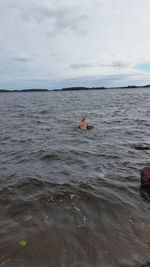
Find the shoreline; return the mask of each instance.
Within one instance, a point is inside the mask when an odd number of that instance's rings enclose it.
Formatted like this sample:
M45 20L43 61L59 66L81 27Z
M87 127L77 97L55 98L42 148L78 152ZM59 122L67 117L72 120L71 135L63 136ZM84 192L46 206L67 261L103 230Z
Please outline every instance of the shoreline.
M106 90L123 89L138 89L143 88L141 89L150 88L150 85L140 86L132 86L128 85L130 86L116 87L69 87L58 89L0 89L0 93L10 93L17 92L18 93L22 92L20 93L27 92L56 92L60 91L58 92L65 91L85 91L102 90Z

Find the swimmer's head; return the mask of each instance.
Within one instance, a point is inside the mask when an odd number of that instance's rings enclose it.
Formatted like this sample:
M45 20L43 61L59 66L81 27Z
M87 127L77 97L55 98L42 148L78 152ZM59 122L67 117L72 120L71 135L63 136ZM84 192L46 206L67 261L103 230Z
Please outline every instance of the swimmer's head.
M82 115L81 121L85 121L87 118L87 116L85 114L83 117Z

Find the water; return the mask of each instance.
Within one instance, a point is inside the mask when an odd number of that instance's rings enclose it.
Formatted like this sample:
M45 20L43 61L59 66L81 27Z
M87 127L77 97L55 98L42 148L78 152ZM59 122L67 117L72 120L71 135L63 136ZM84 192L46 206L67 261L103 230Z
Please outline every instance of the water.
M1 131L0 140L0 266L15 267L28 267L32 266L51 267L127 267L150 266L150 203L143 198L140 192L140 171L142 167L150 163L150 150L136 150L135 146L139 144L150 144L150 89L133 89L131 90L114 90L63 92L23 93L12 93L0 94L0 127ZM78 127L80 117L87 113L90 123L95 127L88 131L81 131ZM19 240L27 240L25 248L19 245Z

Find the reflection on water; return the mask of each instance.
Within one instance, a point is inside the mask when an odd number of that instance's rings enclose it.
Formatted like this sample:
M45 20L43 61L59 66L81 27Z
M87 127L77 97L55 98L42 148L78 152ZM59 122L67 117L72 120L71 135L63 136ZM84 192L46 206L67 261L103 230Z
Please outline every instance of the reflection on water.
M35 266L44 267L52 266L73 267L138 267L150 267L150 258L149 254L150 244L150 192L140 188L140 169L150 163L150 141L149 136L150 116L150 89L135 89L133 90L115 90L63 92L23 93L0 94L0 101L1 112L0 121L1 134L0 141L0 266L14 267L18 266L25 267ZM85 112L94 128L89 131L81 131L78 127L80 118ZM26 246L22 248L18 242L22 240L27 241Z

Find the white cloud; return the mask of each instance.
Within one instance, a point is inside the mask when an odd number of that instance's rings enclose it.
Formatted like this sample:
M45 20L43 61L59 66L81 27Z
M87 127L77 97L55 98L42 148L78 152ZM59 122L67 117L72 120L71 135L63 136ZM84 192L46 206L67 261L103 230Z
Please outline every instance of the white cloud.
M77 81L82 83L91 81L101 83L111 81L113 85L126 82L145 83L149 81L149 74L136 69L136 65L150 61L150 52L149 48L150 38L150 21L149 16L150 4L149 0L118 0L114 1L110 0L95 0L77 1L68 0L64 1L56 0L28 0L24 1L16 0L1 0L0 3L0 49L1 71L0 77L1 85L6 86L12 81L12 86L20 86L21 82L23 88L26 83L27 86L42 87L42 81L44 86L50 87L54 84L68 83ZM18 81L19 76L21 80Z

